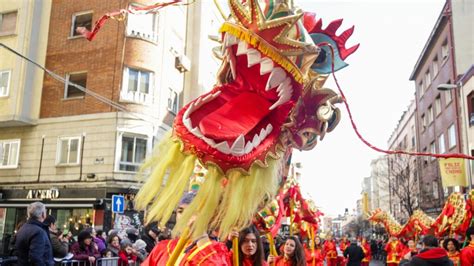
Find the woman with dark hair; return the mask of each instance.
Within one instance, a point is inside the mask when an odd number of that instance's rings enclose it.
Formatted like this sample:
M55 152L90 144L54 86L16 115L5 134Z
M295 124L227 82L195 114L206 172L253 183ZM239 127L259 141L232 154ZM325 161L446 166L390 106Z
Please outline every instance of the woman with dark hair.
M289 236L286 240L284 245L283 252L283 256L275 257L270 255L268 259L268 263L277 266L306 266L306 261L305 256L302 245L297 237L293 236Z
M78 236L78 242L75 243L71 248L71 252L74 256L73 255L73 260L77 260L88 261L91 265L95 264L96 260L100 258L100 254L94 244L92 235L88 232L86 231L82 231Z
M449 238L444 240L443 247L448 253L448 256L451 261L452 261L454 266L456 266L460 265L460 245L458 241L456 239L452 238Z
M251 226L244 229L239 233L239 266L257 266L268 265L265 261L264 254L263 245L261 241L259 233L255 226Z
M113 234L110 234L107 240L107 249L111 251L113 256L114 257L118 257L120 249L120 240L119 236L115 233L111 233Z

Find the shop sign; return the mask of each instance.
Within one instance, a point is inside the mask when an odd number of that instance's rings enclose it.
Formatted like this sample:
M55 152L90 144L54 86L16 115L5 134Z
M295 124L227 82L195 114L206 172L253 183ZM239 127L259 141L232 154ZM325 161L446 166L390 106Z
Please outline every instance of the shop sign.
M59 198L59 190L56 188L52 188L48 190L29 190L27 195L26 198L29 199L54 199Z

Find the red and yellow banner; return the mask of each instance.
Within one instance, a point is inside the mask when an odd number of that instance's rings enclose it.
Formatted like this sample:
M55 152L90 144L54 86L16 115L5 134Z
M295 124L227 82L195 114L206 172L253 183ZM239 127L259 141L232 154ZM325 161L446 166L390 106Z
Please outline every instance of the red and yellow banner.
M465 164L464 159L458 158L450 158L448 159L439 159L440 172L441 174L443 187L462 186L466 186L466 177Z

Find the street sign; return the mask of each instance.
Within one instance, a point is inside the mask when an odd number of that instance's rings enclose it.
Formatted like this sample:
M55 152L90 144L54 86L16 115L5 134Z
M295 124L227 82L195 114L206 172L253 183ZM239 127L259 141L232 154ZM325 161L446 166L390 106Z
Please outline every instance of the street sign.
M115 213L123 213L124 211L124 196L118 195L112 195L112 212Z

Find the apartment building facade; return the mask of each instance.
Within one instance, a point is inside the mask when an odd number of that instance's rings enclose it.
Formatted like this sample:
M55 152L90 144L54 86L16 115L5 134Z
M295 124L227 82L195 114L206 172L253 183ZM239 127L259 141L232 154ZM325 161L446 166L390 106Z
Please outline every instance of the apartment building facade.
M208 71L199 70L201 63L217 71L218 61L207 63L209 56L203 51L212 47L207 39L209 27L217 17L216 12L200 3L189 6L171 6L154 13L143 15L129 15L125 22L111 20L104 26L93 41L89 42L74 30L78 27L90 28L104 14L134 5L140 6L155 3L151 0L118 1L78 1L56 0L52 1L10 1L6 10L0 9L0 14L5 18L0 25L1 30L11 31L12 26L4 22L16 24L13 34L0 35L2 43L13 43L12 47L64 78L65 82L59 81L4 51L0 50L0 64L1 83L4 84L4 72L10 73L7 85L8 94L0 99L0 143L3 149L3 156L0 160L0 220L0 236L11 236L16 224L26 217L26 205L33 201L43 201L61 228L77 232L88 225L106 229L142 226L142 215L133 209L133 199L141 184L135 175L144 159L152 154L153 147L171 128L176 113L187 102L212 87L213 81ZM126 208L124 215L111 213L111 195L124 195ZM17 12L16 19L9 19L11 12ZM71 83L85 87L89 92L85 92ZM114 108L114 103L118 103L123 109Z
M415 82L416 91L415 95L416 111L417 149L424 152L439 153L457 153L462 152L462 141L460 129L459 90L438 91L439 84L454 84L457 79L455 70L453 36L451 28L451 2L447 1L442 10L413 70L410 79ZM426 213L438 213L443 204L445 198L453 189L443 189L437 160L431 157L422 159L419 164L420 187L421 197L420 206Z
M42 94L43 72L10 52L1 46L0 51L0 153L0 173L9 172L18 167L22 148L28 145L15 135L5 135L6 127L26 128L35 125L39 119L39 110ZM49 27L49 18L51 10L51 1L20 1L6 0L0 6L0 42L39 63L44 65L46 57ZM4 232L10 230L15 227L15 218L10 217L15 214L10 212L0 204L0 254L8 240L4 236ZM3 188L4 174L0 174L0 201L6 196ZM33 160L26 155L23 160Z
M417 158L413 156L399 155L387 155L388 165L389 190L390 208L391 212L394 217L399 220L407 220L413 210L418 208L419 197L420 193L418 177L418 169ZM409 105L402 115L388 141L388 146L390 150L397 150L415 152L417 148L416 123L415 117L416 109L415 101L411 101Z

